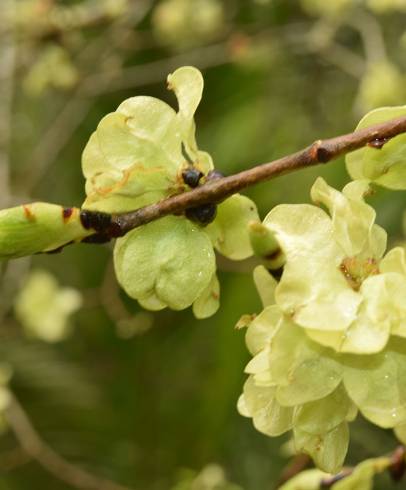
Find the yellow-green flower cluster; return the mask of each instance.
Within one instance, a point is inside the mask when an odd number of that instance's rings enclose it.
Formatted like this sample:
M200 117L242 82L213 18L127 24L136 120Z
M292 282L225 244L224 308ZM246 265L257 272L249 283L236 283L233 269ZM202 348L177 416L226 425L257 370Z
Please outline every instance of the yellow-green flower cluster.
M211 155L198 149L195 137L194 115L202 97L203 81L201 73L194 67L183 67L168 76L168 87L175 92L179 106L178 113L162 101L151 97L137 96L124 101L116 111L104 117L91 137L83 154L83 171L86 178L86 198L83 208L114 213L133 210L188 190L206 181L214 169ZM250 199L237 194L218 205L215 219L205 227L182 216L170 216L133 230L117 241L114 254L116 274L121 286L145 308L155 311L167 307L177 310L183 309L193 304L193 310L198 319L212 315L219 306L219 285L217 281L214 248L232 260L241 260L253 254L246 227L249 221L258 219L256 206ZM184 175L191 170L199 177L198 182L191 183Z
M238 404L241 414L252 417L255 428L271 436L276 436L292 429L296 449L310 454L320 469L329 473L336 473L343 464L349 441L348 423L360 412L373 423L383 428L402 428L406 423L406 264L404 249L398 247L386 253L386 232L375 223L375 211L362 199L368 191L368 181L355 181L346 186L341 194L319 178L311 190L312 199L326 208L328 212L315 205L280 205L273 209L264 220L264 224L276 237L287 261L281 279L278 284L262 266L255 271L254 277L265 308L248 326L246 341L253 358L245 369L249 376Z
M362 199L369 190L368 181L355 181L347 185L341 193L328 186L324 180L319 177L310 191L313 201L327 208L329 215L321 207L310 205L280 205L273 209L264 220L264 224L274 233L286 257L286 263L282 278L275 292L276 302L283 312L302 328L310 338L322 345L332 347L335 351L366 354L382 351L391 335L406 337L406 261L404 248L398 247L386 252L387 233L375 223L375 210Z
M16 315L28 336L38 338L44 341L53 343L65 339L69 334L71 330L70 317L74 313L82 306L82 297L78 290L66 287L61 287L53 275L43 270L34 270L27 279L23 287L17 296L14 307Z
M243 393L239 400L238 407L241 414L252 418L255 427L260 431L270 436L277 436L293 429L296 450L310 453L320 468L331 473L338 471L344 460L348 445L349 434L347 422L355 417L357 411L343 387L343 368L337 357L330 349L320 346L308 338L303 330L288 318L276 304L269 304L252 322L248 328L246 339L248 348L254 357L246 367L249 377L245 384Z

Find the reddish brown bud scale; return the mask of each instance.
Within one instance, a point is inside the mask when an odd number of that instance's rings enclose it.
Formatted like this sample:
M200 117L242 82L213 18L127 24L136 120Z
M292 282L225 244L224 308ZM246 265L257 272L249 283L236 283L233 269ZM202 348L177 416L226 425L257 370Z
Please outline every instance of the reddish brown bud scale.
M23 205L24 214L28 221L35 221L35 216L33 212L31 211L31 207L28 205Z
M62 208L62 217L64 222L67 222L69 220L73 213L73 208L69 207L67 208Z

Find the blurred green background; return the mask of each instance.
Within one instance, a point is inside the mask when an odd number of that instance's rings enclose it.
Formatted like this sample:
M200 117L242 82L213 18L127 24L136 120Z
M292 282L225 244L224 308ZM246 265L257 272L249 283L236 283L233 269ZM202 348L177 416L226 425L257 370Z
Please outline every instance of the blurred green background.
M195 65L203 71L206 91L196 117L198 146L212 154L217 168L227 175L300 149L314 140L351 131L362 116L373 107L406 103L406 0L1 0L0 7L0 207L40 200L79 206L85 197L80 162L82 150L99 120L130 96L145 94L158 97L174 105L176 99L165 88L166 75L180 65ZM210 462L222 466L229 480L246 490L273 489L289 458L285 438L271 439L257 432L235 409L245 377L243 370L248 359L243 331L233 329L241 314L259 312L260 304L252 283L250 262L232 263L220 258L221 308L213 318L197 322L190 311L147 313L118 289L111 266L111 245L78 245L67 247L61 254L35 256L1 265L0 324L0 360L12 369L11 387L41 437L62 456L79 467L136 490L166 490L183 480L182 489L221 489L188 482ZM27 456L19 446L12 428L5 427L0 440L0 490L63 490L72 488ZM257 202L262 218L278 202L308 202L310 186L318 174L339 189L348 179L342 159L325 166L309 169L251 188L247 194ZM397 444L391 432L374 428L360 418L353 424L348 465L393 449ZM377 221L389 231L392 241L402 240L402 217L405 207L404 194L379 190L371 200L378 212ZM30 325L22 308L15 307L26 290L37 299L34 307L44 316L44 324ZM375 488L392 488L385 476ZM59 334L48 336L54 325Z

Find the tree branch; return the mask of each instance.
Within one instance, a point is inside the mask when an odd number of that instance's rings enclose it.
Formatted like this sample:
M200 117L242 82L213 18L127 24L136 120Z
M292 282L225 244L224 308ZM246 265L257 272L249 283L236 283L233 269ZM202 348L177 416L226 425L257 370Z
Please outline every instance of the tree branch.
M212 180L192 190L130 212L109 215L105 213L86 210L81 210L82 222L86 229L93 229L106 240L116 237L122 236L132 229L171 214L181 214L190 208L210 203L218 203L230 196L252 185L275 178L280 175L285 174L322 163L326 163L340 156L365 146L370 146L378 150L392 138L406 132L406 116L395 119L347 134L326 140L318 140L306 148L296 153L281 158L269 163L265 163L233 175Z
M82 469L67 461L58 454L44 442L33 426L27 414L15 396L11 393L11 401L5 413L6 419L10 427L13 431L24 452L31 458L36 461L46 470L60 480L75 488L86 490L130 490L129 488L106 479L100 478Z

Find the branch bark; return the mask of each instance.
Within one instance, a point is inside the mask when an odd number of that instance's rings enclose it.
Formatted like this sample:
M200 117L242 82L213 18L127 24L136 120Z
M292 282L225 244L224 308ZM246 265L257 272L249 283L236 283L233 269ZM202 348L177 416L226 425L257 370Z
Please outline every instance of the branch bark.
M82 211L82 222L87 229L92 229L107 239L122 236L132 229L171 214L181 214L190 208L210 203L218 203L231 195L257 183L270 180L280 175L319 164L328 162L342 155L366 146L371 146L378 151L392 138L406 132L406 118L405 116L347 134L324 140L318 140L303 150L268 163L260 165L230 176L217 178L202 185L192 190L130 212L108 215L108 214L85 210Z
M10 427L13 431L21 447L27 456L38 462L42 467L58 479L63 481L74 488L86 490L130 490L129 488L109 480L98 477L90 473L67 461L53 450L40 436L32 424L27 414L15 396L11 393L11 401L5 413L6 419Z

